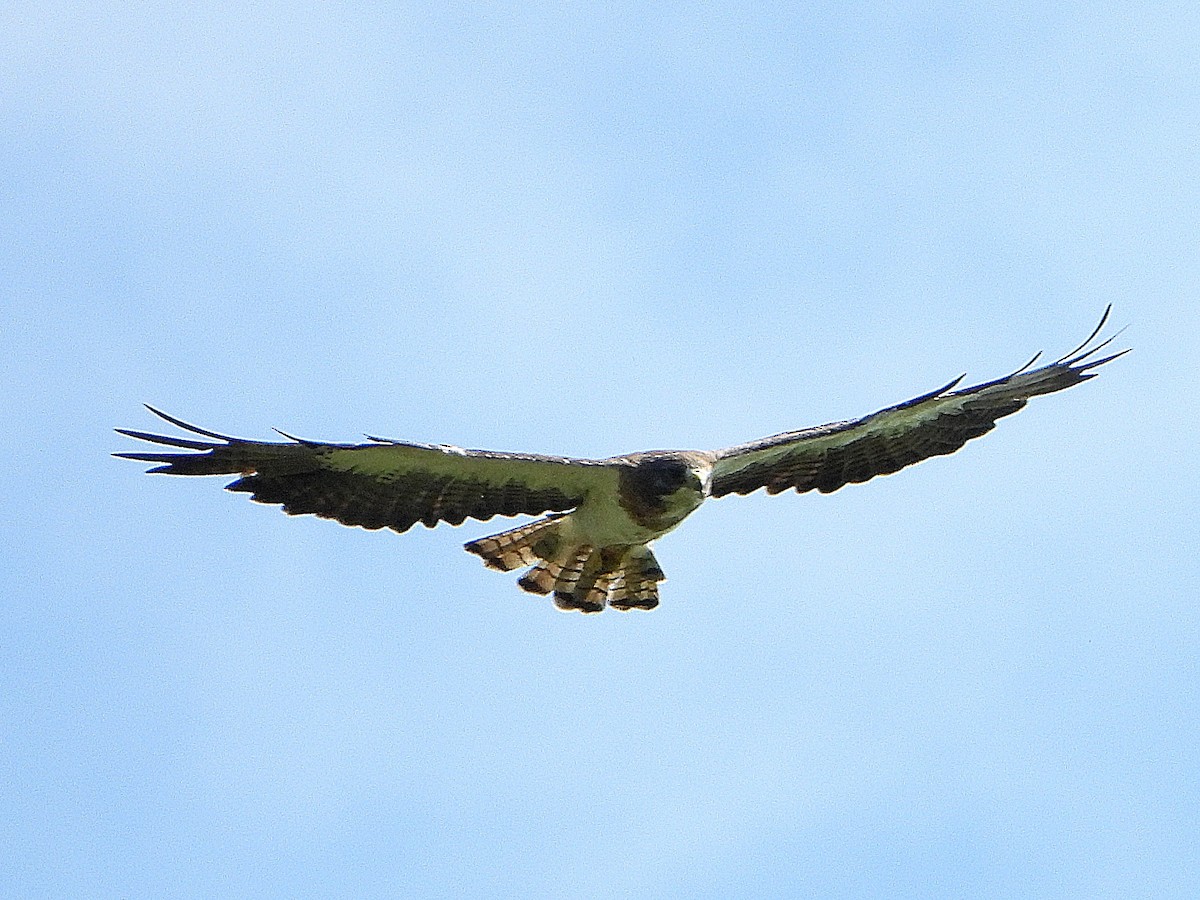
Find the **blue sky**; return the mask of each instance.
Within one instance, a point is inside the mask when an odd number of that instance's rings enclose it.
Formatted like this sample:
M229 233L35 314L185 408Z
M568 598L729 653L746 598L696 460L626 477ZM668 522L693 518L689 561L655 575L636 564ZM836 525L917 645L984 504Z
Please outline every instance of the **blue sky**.
M9 4L0 13L0 438L7 473L0 499L0 892L13 896L1192 897L1200 890L1200 630L1195 468L1200 207L1200 14L1194 4L758 4L741 6L365 4ZM360 434L595 457L651 447L717 447L890 406L963 372L986 379L1080 341L1110 302L1134 352L1079 389L1040 400L958 454L827 496L761 496L712 502L657 545L665 598L653 614L563 615L459 549L498 522L392 535L286 516L220 491L221 480L151 478L107 454L130 447L110 429L153 427L142 401L231 434L353 440Z

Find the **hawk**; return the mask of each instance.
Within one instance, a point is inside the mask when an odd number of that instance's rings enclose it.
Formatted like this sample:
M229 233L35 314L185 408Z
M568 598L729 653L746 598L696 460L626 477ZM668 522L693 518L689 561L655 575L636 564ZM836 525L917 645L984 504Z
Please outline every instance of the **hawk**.
M402 534L418 522L427 527L497 516L544 515L535 521L465 544L491 568L504 571L530 567L517 583L524 591L552 595L557 608L592 613L608 608L650 610L659 604L658 583L666 578L648 545L680 524L708 498L765 491L827 492L899 470L929 457L948 454L993 429L997 420L1020 410L1031 397L1067 389L1098 374L1093 370L1130 351L1095 358L1117 335L1092 346L1108 319L1111 304L1088 339L1052 364L1031 368L1041 354L1005 377L956 391L964 375L933 391L861 418L788 432L715 451L652 451L595 459L474 450L370 437L360 444L314 442L279 432L287 442L263 442L234 438L191 425L149 406L154 415L207 441L117 428L122 435L186 452L124 452L115 456L158 464L148 472L181 475L238 475L226 489L249 494L255 502L281 505L286 514L310 514L369 529L389 528Z

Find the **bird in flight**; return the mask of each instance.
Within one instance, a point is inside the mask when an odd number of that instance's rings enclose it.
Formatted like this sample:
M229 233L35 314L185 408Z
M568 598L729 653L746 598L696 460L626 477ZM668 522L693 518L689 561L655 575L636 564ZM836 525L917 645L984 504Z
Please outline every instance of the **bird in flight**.
M863 417L780 434L715 451L646 451L601 460L466 449L370 437L362 444L316 442L281 433L287 442L262 442L230 437L194 426L148 406L153 414L207 441L117 428L122 435L185 452L123 452L115 456L158 464L148 472L181 475L238 475L226 489L250 494L255 502L281 505L286 514L312 514L351 526L404 532L418 522L430 528L443 521L457 526L467 519L488 520L495 516L545 515L533 522L465 544L491 568L503 571L529 567L517 584L529 593L552 594L557 608L592 613L608 608L650 610L659 604L658 585L665 577L648 544L675 528L708 498L765 491L827 492L899 470L929 457L948 454L994 428L997 419L1019 411L1031 397L1067 389L1098 374L1092 370L1130 351L1095 358L1117 335L1092 346L1109 318L1111 304L1090 336L1074 350L1049 365L1031 369L1039 354L1015 373L957 391L963 375L934 391Z

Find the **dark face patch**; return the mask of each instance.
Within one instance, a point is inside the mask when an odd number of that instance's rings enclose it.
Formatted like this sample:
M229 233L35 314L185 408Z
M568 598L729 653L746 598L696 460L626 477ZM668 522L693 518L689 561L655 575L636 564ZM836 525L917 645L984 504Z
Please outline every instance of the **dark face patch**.
M649 463L646 467L647 483L648 491L660 497L664 497L673 493L685 485L689 471L688 467L682 462L673 460Z
M629 512L633 519L641 524L654 527L660 524L660 518L666 510L666 498L674 494L682 488L693 487L699 490L697 480L684 461L673 458L643 460L621 471L619 489L619 503Z
M641 464L633 470L630 482L632 488L646 502L661 505L664 498L674 493L686 484L689 470L684 462L675 459L652 460Z

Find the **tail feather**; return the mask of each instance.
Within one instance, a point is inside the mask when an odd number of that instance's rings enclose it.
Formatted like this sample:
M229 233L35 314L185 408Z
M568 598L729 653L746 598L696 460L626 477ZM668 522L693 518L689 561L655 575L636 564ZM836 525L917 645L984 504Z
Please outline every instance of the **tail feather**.
M553 561L543 561L538 563L528 572L518 580L518 586L528 592L543 595L551 593L562 570L561 565Z
M587 544L569 544L563 540L560 526L564 514L550 516L517 528L468 543L464 548L482 557L490 568L507 571L526 566L532 566L517 582L527 592L543 595L552 594L557 608L588 613L600 612L607 606L623 611L634 609L651 610L659 604L658 585L665 577L648 547L627 545L597 548Z
M585 612L602 610L606 604L615 578L614 566L620 563L622 555L604 551L593 552L575 584L572 593L572 603L564 607L556 595L556 602L561 608L578 608Z
M528 572L518 580L518 584L522 589L532 593L544 595L557 591L560 585L565 586L572 580L573 576L568 570L568 564L573 561L573 556L567 560L544 560L539 562Z
M658 582L665 580L665 576L649 548L642 546L633 548L625 556L620 574L610 590L609 604L615 609L625 611L636 608L646 610L655 608L659 603Z
M597 600L589 598L595 587L601 554L588 545L580 545L572 550L554 586L554 599L556 607L563 610L577 610L587 613L603 611L605 604L606 593Z
M540 560L554 557L559 543L557 526L564 513L548 516L517 528L470 542L465 545L466 550L482 557L487 567L502 571L507 571L536 564ZM546 590L540 593L548 593L552 587L552 583Z

